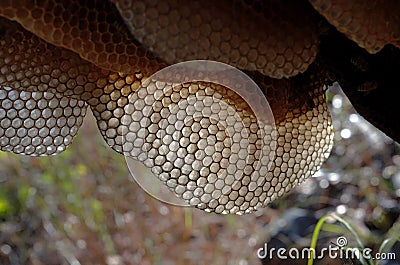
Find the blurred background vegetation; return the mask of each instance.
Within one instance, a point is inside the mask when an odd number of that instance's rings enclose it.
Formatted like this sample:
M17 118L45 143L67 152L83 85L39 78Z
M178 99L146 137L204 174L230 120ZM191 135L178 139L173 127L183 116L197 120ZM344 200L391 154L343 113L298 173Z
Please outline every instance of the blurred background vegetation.
M19 264L48 265L65 264L78 265L105 264L109 265L132 264L201 264L230 264L235 265L262 264L255 252L265 243L278 246L309 246L315 222L324 215L335 212L353 225L364 244L376 250L385 238L398 238L400 205L400 146L380 132L355 113L338 86L333 86L328 93L335 129L335 145L331 156L318 173L284 198L277 201L267 208L247 216L222 216L203 212L199 210L172 206L160 202L147 195L131 178L123 156L117 154L105 145L96 128L95 120L89 114L72 146L59 156L36 158L0 152L0 264ZM327 221L319 245L327 244L344 233L350 241L355 238L340 224ZM264 264L291 264L283 261L263 260ZM400 257L400 250L394 245L392 249ZM293 264L306 264L303 260ZM400 264L387 262L382 264Z

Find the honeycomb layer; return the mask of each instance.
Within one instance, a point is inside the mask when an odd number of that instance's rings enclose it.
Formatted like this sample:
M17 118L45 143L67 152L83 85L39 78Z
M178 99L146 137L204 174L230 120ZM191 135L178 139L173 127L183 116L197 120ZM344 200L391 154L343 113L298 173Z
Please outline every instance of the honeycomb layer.
M250 101L246 101L238 94L228 87L204 81L186 83L174 86L164 86L159 83L145 83L149 76L146 72L126 73L109 70L83 59L75 52L49 43L24 29L16 23L0 18L0 94L2 98L0 112L6 118L2 119L0 135L1 150L34 155L46 155L60 152L69 144L78 129L86 110L84 102L90 106L97 120L99 129L108 145L119 152L133 157L143 162L177 195L198 208L212 212L241 214L251 212L266 205L318 170L331 149L333 132L324 96L323 80L308 72L305 81L279 80L270 78L258 72L248 72L265 95L249 93ZM275 119L274 128L261 127L254 112L264 106L258 100L265 96L270 103ZM31 122L35 120L33 133L29 133ZM200 73L207 80L208 74ZM260 128L264 128L264 134L260 134Z
M114 6L108 1L99 0L91 1L56 1L48 0L35 2L28 0L24 1L0 1L0 15L9 19L14 20L21 24L24 28L50 43L73 51L78 54L83 58L102 68L110 70L128 73L134 73L138 71L150 74L159 69L162 64L157 60L143 47L142 47L129 36L122 23L118 23L121 19L118 14Z
M316 25L306 10L299 19L299 5L294 1L267 1L262 13L257 12L247 5L239 1L222 0L222 1L203 0L187 1L182 0L164 1L146 0L142 1L115 1L123 19L136 39L152 52L170 64L177 63L182 61L203 59L214 60L232 65L241 69L252 71L256 70L268 76L275 78L291 77L305 71L314 60L318 49L318 38L316 34Z
M370 53L375 53L381 50L387 44L393 44L400 49L400 2L395 0L355 0L351 1L343 0L309 0L315 9L325 17L329 23L335 26L338 30L346 35L350 39L356 42L359 46L364 48Z

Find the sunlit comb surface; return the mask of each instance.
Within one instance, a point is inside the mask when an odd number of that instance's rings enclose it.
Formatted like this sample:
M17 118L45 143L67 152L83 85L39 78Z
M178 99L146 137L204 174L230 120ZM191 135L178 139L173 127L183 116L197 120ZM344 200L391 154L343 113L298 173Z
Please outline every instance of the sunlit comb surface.
M251 212L270 203L316 172L329 154L332 145L333 133L324 93L327 84L332 82L332 77L321 69L317 60L320 30L314 12L295 1L251 1L247 3L239 1L207 1L215 9L203 9L204 1L119 1L115 3L100 1L44 1L40 3L21 1L15 6L12 1L1 1L0 6L0 67L0 150L31 155L51 155L61 152L69 145L79 129L88 105L96 117L99 129L107 144L118 152L143 162L170 190L189 204L210 212L239 214ZM243 70L259 87L258 91L229 78L229 85L212 82L212 71L197 71L199 78L193 81L172 84L155 81L149 77L169 65L193 59L219 61ZM370 43L351 26L342 26L341 19L331 22L369 51L376 52L384 43L397 43L397 28L389 28L389 38L376 35L379 42ZM329 20L333 20L336 13L319 0L311 3ZM259 116L272 111L274 122L265 127ZM364 29L363 21L354 20L360 28ZM348 8L338 0L337 8Z

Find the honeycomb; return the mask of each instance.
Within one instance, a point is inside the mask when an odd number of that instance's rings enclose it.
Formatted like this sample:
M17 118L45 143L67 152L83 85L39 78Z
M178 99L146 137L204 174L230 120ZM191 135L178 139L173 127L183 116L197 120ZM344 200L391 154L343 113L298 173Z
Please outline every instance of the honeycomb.
M207 0L186 1L182 0L164 1L144 0L146 1L116 1L116 5L120 12L123 19L136 39L156 55L169 64L185 61L202 59L219 61L246 70L253 71L257 70L265 75L275 78L289 77L305 71L314 60L318 49L318 39L315 33L316 25L306 10L300 20L296 14L300 11L296 1L291 1L293 5L285 5L277 1L268 1L263 13L258 13L244 3L237 1L218 1ZM207 5L213 8L202 8Z
M400 1L370 0L367 1L363 0L350 1L342 0L309 0L315 9L327 19L329 23L335 26L338 30L346 35L350 39L356 42L359 46L364 48L370 53L376 53L382 49L386 44L392 44L400 48Z
M327 157L332 146L332 130L326 106L323 87L310 88L308 96L316 105L311 108L300 106L288 113L284 119L277 123L259 122L268 120L256 116L257 104L248 84L243 86L249 95L240 95L235 92L239 90L237 85L233 90L215 83L203 82L178 83L165 81L161 78L150 78L136 92L129 96L130 103L125 110L125 114L122 119L123 148L124 154L143 162L165 185L188 204L209 212L242 214L251 212L270 203L290 190L297 184L315 173ZM172 71L182 79L187 80L183 72ZM222 80L233 80L234 84L241 84L232 78L221 77ZM264 106L264 113L268 111L267 106L260 102L259 107ZM201 71L197 71L200 76L205 76Z
M154 58L147 50L132 39L123 28L123 24L117 22L120 18L114 6L108 1L99 0L95 1L54 1L50 0L34 2L29 0L16 2L14 1L0 1L0 15L7 18L18 22L26 29L34 33L41 38L54 45L66 48L73 51L86 60L102 68L118 72L133 73L140 71L147 74L152 73L157 70L162 66L161 62Z
M193 71L198 75L194 81L172 82L169 75L162 76L161 80L153 80L150 75L165 65L151 57L147 51L140 55L147 60L143 65L132 59L130 71L117 71L104 54L82 55L85 45L75 47L63 37L51 40L56 21L46 17L54 9L36 11L40 6L29 8L16 8L6 1L0 4L0 14L16 20L25 27L28 20L31 25L28 32L17 23L0 17L0 96L1 100L0 143L1 150L32 155L46 155L60 153L70 144L81 124L88 104L96 118L99 130L109 146L118 152L141 161L177 196L185 200L189 204L209 212L242 214L251 212L270 203L316 172L326 158L332 146L333 133L324 95L325 89L323 80L309 67L314 55L302 57L302 67L287 71L275 64L267 76L262 74L267 67L253 62L249 54L243 53L238 63L228 55L222 58L206 57L242 67L261 89L253 90L237 76L219 76L224 82L215 82L213 75L216 71ZM135 47L141 47L117 24L108 25L105 8L100 2L96 2L99 25L91 26L91 19L83 29L90 29L91 33L85 33L80 40L92 42L96 32L104 33L118 31ZM90 7L60 2L66 16L73 5L76 14ZM270 76L280 77L294 74L298 71L306 71L300 79L275 79ZM65 18L66 29L71 30L80 26L71 16ZM177 47L170 50L174 55L171 62L187 59L184 48L181 55L176 51ZM315 44L309 37L304 40L312 51ZM227 34L237 39L244 29ZM274 123L263 123L270 120L268 116L269 110L273 113ZM162 58L169 62L167 54L157 53ZM116 39L118 44L125 45L125 39ZM277 18L271 22L284 27ZM193 48L192 52L202 55L198 48ZM251 46L259 41L255 40L246 44ZM260 10L257 20L266 11ZM150 51L159 49L150 45ZM105 64L95 61L105 59ZM226 23L223 15L220 23ZM236 1L235 5L246 5ZM303 40L296 44L303 46ZM206 35L199 43L206 40ZM259 56L263 57L261 48ZM141 39L138 32L136 38Z
M6 87L0 86L0 98L1 102L0 111L0 149L4 151L9 151L18 154L33 155L40 156L57 154L65 150L67 146L71 144L73 138L76 134L82 123L86 112L86 103L82 101L65 97L60 94L54 94L50 92L31 92L19 91Z

